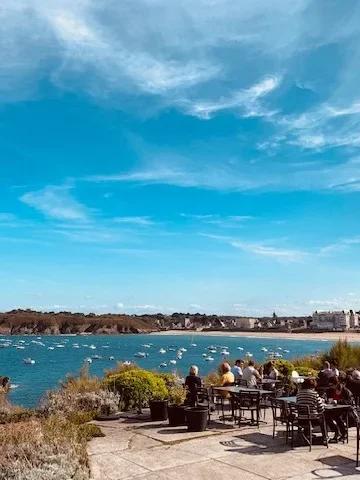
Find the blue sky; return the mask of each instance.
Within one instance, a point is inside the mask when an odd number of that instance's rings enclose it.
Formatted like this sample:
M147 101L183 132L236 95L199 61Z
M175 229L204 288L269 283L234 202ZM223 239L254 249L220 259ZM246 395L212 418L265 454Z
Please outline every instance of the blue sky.
M80 1L4 0L0 9L0 262L0 310L17 307L56 310L143 313L183 311L254 315L309 313L316 309L360 308L360 222L360 90L358 76L360 64L360 5L358 1L339 2L291 1L169 0Z

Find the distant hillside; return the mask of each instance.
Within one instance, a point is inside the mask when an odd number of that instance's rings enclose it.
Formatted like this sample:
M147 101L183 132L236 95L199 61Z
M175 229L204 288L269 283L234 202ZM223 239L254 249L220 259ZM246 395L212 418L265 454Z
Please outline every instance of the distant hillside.
M111 314L100 315L63 312L56 313L52 312L43 313L30 310L14 310L6 313L0 313L0 334L66 334L86 333L99 334L147 333L160 330L155 317L144 316L139 316L121 315Z

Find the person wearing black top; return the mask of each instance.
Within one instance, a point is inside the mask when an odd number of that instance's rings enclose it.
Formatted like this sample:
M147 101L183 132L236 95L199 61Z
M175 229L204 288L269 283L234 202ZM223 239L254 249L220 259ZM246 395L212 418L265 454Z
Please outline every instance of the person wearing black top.
M317 384L318 388L325 388L329 387L330 381L332 379L336 376L334 372L330 367L330 363L325 361L323 370L320 371L318 375L318 380Z
M186 403L187 404L191 406L195 406L197 396L197 392L198 388L202 386L202 382L200 377L198 375L198 367L194 365L190 367L189 374L186 378L185 381L185 386L187 390L187 394Z

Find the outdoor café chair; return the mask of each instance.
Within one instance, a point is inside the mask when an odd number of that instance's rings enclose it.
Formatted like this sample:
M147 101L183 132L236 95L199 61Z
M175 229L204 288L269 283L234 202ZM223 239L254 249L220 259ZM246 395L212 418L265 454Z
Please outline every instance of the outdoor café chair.
M206 387L198 387L197 390L196 395L197 393L196 404L198 406L204 406L208 408L208 420L210 423L211 416L211 412L215 412L215 404L213 400L213 398L209 391L210 390Z
M285 439L287 444L289 434L290 422L291 416L290 418L291 411L290 413L289 405L282 401L275 398L271 398L270 401L272 413L273 421L273 433L272 435L275 439L275 433L277 425L280 424L285 425L286 429L286 435Z
M260 402L261 396L260 392L252 392L240 392L234 396L235 400L235 406L239 410L239 414L238 421L240 427L241 418L245 418L245 412L250 412L251 416L251 423L259 427L260 419Z
M320 426L324 443L328 449L327 428L324 413L319 413L315 414L310 411L310 407L307 405L294 405L297 416L297 420L298 432L305 441L309 446L309 452L312 448L313 434L313 428L316 426ZM293 445L293 434L292 436L292 447Z

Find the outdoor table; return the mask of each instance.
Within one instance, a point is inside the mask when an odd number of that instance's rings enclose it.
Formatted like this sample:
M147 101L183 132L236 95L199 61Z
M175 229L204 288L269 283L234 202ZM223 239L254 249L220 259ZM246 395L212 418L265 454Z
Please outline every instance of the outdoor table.
M277 379L276 380L268 378L263 378L265 379L259 380L258 384L262 385L266 385L268 384L272 385L273 384L277 384L281 383L281 380Z
M239 386L217 387L213 386L213 391L220 393L225 392L230 394L231 395L235 395L241 393L256 393L260 395L260 397L271 394L273 394L273 392L268 390L258 389L260 388L243 387ZM234 417L234 406L233 401L231 401L232 417ZM223 419L225 418L224 413L223 400L222 403Z
M236 394L241 392L250 393L260 393L261 397L263 395L271 394L274 392L267 390L262 389L247 387L232 386L224 387L218 387L212 386L213 390L223 392L227 392L232 394Z

